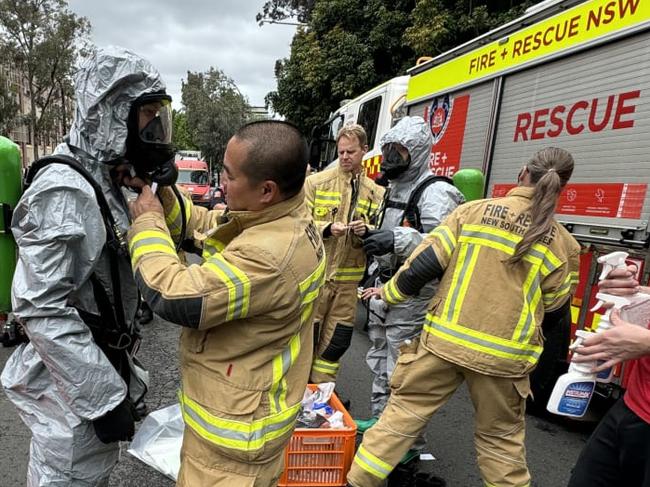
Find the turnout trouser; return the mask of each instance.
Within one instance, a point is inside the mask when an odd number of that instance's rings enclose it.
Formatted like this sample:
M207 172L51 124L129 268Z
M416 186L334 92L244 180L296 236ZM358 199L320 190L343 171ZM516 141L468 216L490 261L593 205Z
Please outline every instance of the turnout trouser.
M391 380L391 395L386 407L377 424L366 432L347 479L354 487L367 487L380 486L426 426L430 418L451 396L463 381L467 382L475 413L475 445L480 473L487 487L524 487L530 485L530 476L527 468L524 442L525 432L524 415L526 398L529 392L528 377L515 379L483 375L447 361L429 352L417 342L403 347Z
M190 428L186 427L184 433L181 454L181 465L177 482L177 487L196 487L200 486L221 487L275 487L282 473L284 462L284 450L280 451L272 460L264 463L246 463L229 458L220 453L207 442L196 435Z
M340 365L340 359L350 346L353 330L353 325L355 317L357 300L357 283L338 283L329 281L322 287L317 308L313 318L314 326L315 353L310 376L310 383L335 382Z

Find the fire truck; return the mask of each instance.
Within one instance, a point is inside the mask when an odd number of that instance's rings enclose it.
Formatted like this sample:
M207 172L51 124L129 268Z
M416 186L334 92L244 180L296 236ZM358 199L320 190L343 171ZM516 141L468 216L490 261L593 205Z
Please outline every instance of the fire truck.
M540 3L515 20L410 69L402 112L423 117L430 125L434 141L429 160L432 173L451 177L460 168L479 168L486 176L486 197L502 196L515 185L518 171L533 153L546 146L558 146L571 151L576 163L572 179L561 196L556 217L580 242L582 249L579 284L571 305L573 328L597 329L601 314L593 312L599 272L597 257L618 249L630 253L630 262L637 264L640 283L648 285L648 262L650 199L647 189L650 178L650 2L639 0L553 0ZM540 402L544 403L557 377L565 368L568 337L547 337L544 355L531 379ZM625 383L624 367L616 368L616 381L599 389L601 395L617 397ZM371 176L378 171L378 159L374 154L364 162ZM390 126L401 113L384 112L384 126ZM329 122L331 135L334 128L335 115ZM382 133L374 134L375 146Z

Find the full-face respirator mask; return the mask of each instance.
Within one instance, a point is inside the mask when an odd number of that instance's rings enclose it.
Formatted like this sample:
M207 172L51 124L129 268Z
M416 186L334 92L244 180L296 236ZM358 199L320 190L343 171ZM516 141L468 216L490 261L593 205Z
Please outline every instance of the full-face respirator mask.
M394 144L390 143L382 147L382 156L381 169L383 174L386 179L391 180L395 179L407 170L411 163L410 153L405 161L401 155L397 148Z
M176 182L178 171L174 161L174 150L172 142L172 118L171 97L163 92L144 94L134 101L131 107L127 123L128 132L125 158L133 167L137 176L154 182L161 186L171 186Z

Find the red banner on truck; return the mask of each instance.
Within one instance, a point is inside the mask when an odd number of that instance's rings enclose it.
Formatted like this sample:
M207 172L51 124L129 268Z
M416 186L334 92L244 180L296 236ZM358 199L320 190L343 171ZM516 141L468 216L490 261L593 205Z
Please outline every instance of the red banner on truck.
M560 214L569 215L592 216L631 219L640 219L647 189L647 184L617 183L595 183L583 184L577 183L567 185L560 198L556 212ZM506 195L509 190L513 188L515 184L495 184L492 191L492 197L501 197Z

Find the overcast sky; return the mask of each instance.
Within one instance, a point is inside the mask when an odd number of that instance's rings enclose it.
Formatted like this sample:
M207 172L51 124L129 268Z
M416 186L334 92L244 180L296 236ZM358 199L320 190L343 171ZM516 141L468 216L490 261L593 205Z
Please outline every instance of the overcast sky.
M207 71L211 65L220 69L233 79L241 91L253 106L263 106L266 93L275 89L274 67L276 59L288 57L295 26L267 24L260 27L255 20L256 13L261 10L264 0L69 0L70 9L77 14L87 17L92 25L92 35L94 42L100 46L118 45L131 49L149 59L160 71L177 108L181 106L181 80L186 78L186 71Z

